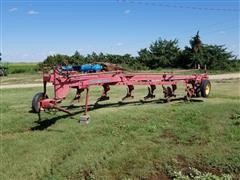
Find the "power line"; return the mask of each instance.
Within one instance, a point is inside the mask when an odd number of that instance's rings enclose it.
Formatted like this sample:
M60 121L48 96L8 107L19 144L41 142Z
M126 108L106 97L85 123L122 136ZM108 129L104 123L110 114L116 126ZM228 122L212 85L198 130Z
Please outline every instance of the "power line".
M222 11L235 12L239 12L240 10L240 9L236 8L237 9L233 8L217 8L205 7L189 6L180 5L168 4L163 3L154 1L155 2L151 1L148 2L144 1L140 1L124 0L120 0L122 1L117 1L119 2L135 4L146 5L153 6L157 6L169 8L187 9L197 10L208 11Z

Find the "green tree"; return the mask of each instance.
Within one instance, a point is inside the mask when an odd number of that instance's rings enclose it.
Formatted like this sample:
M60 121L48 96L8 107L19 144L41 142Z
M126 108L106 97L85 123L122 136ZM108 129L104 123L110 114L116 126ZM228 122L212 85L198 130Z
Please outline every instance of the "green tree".
M192 52L197 53L201 51L202 42L199 35L199 31L197 31L197 34L193 37L192 38L190 41L191 49L192 47Z
M85 57L81 55L80 54L78 51L74 51L76 52L71 56L69 60L69 64L76 65L83 64L85 61Z
M223 45L204 45L202 48L202 53L200 59L201 57L202 66L205 65L206 65L208 69L226 70L230 70L231 68L231 61L236 60L236 57L231 53L233 52L228 52L226 47Z
M152 68L153 68L152 62L154 57L153 56L150 51L146 48L142 49L138 52L139 57L138 55L137 59L140 63L141 64L144 66L145 66L151 69Z
M194 68L197 68L197 65L201 65L202 64L201 59L201 54L202 42L199 35L199 30L196 35L193 37L192 38L189 42L191 47L192 54L191 58L191 62L190 66L193 67L194 65Z
M186 46L183 51L179 48L177 40L165 40L159 39L151 44L150 44L149 48L145 48L140 50L137 57L134 57L129 54L122 55L97 53L94 52L85 56L81 55L77 50L72 56L62 55L60 54L48 56L44 61L45 62L39 64L42 69L44 65L51 67L58 65L69 65L67 64L77 65L89 63L96 63L105 62L109 63L118 64L126 69L132 69L136 70L143 69L153 69L169 67L192 68L199 64L200 64L203 68L206 64L208 69L230 70L235 69L235 70L239 69L240 65L240 61L231 53L233 52L228 52L226 47L222 45L211 45L203 44L201 40L198 31L197 34L189 40L190 46Z
M206 65L208 69L223 70L230 70L232 66L235 69L238 65L236 58L232 53L233 52L228 52L226 47L223 45L211 45L205 44L201 46L201 51L197 53L193 52L192 48L186 47L185 48L181 54L179 60L179 66L183 68L194 68L196 64L200 64L201 67L204 67ZM232 62L234 61L235 63Z
M178 42L175 38L175 40L169 40L171 41L159 39L150 45L149 49L146 49L146 48L139 51L139 61L151 69L155 69L161 67L176 67L177 65L177 61L180 53L180 49L178 46Z

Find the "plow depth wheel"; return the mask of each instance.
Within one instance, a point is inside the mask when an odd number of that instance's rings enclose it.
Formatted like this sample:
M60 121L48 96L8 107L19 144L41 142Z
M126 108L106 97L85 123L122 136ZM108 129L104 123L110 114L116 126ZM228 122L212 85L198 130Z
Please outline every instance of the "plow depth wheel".
M35 94L32 100L32 111L36 113L39 113L40 111L40 100L47 98L48 98L48 97L46 94L44 98L44 93L40 92L36 94Z
M209 80L203 80L201 86L201 96L204 97L208 97L210 93L211 89L211 84Z

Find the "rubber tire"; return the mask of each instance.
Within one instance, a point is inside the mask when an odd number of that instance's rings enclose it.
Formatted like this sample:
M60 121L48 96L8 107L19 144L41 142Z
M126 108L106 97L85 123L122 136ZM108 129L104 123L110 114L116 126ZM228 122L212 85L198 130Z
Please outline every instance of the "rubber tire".
M209 96L211 91L211 84L209 80L203 80L201 86L201 96L205 98ZM206 90L205 92L207 86L209 85L210 87L210 89L208 94L206 94Z
M39 101L44 98L44 93L40 92L36 94L35 94L32 100L32 111L35 113L39 113L40 111ZM45 98L48 98L47 94L46 96L45 94Z

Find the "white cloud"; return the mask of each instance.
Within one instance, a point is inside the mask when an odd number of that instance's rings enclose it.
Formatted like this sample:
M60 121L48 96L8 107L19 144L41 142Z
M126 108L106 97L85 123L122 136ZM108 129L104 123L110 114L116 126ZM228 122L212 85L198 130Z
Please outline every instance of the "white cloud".
M119 42L115 45L119 46L123 46L123 43L121 42Z
M9 8L9 12L14 12L18 10L19 9L15 7L10 9Z
M124 11L124 14L128 14L132 12L130 11L132 10L128 9Z
M35 15L39 14L39 12L32 10L28 11L28 14L31 15Z

